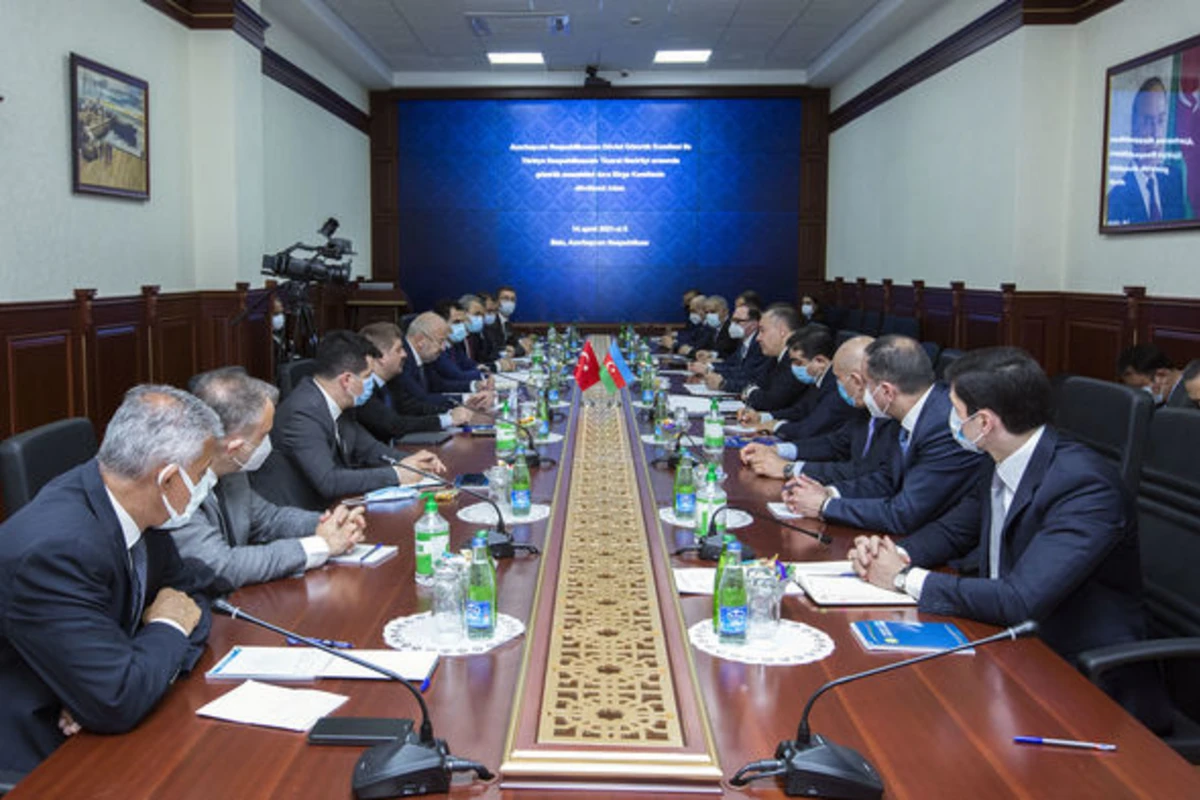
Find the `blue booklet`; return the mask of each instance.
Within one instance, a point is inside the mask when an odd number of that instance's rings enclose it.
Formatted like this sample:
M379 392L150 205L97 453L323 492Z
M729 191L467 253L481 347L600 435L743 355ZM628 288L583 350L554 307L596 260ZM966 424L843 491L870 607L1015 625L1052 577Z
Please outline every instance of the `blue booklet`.
M866 650L874 652L904 652L921 653L934 652L962 645L969 641L953 623L929 622L925 623L890 620L865 620L851 623L851 630L855 637ZM973 647L960 651L965 654L973 654Z

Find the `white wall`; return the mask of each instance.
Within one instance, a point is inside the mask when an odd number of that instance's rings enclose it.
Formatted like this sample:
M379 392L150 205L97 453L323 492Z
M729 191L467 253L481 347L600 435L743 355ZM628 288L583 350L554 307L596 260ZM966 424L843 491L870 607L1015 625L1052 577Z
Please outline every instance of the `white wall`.
M886 103L831 135L827 275L908 281L919 278L938 286L960 278L973 287L993 288L1009 280L1026 290L1121 292L1123 285L1146 285L1151 294L1200 295L1200 276L1194 268L1200 232L1102 236L1097 231L1104 100L1104 74L1107 67L1200 32L1200 4L1192 0L1129 0L1077 26L1027 26ZM968 3L953 2L832 90L834 107L952 32L951 23L966 24L995 3L974 3L974 14L962 16Z
M355 262L369 272L369 140L366 135L262 75L259 52L231 31L192 31L139 0L0 0L0 78L0 147L0 302L69 298L76 287L95 287L102 296L137 294L142 284L159 284L165 292L195 289L231 289L238 279L261 285L261 254L303 237L311 239L326 216L337 216L361 253ZM150 82L151 199L146 203L71 193L68 57L72 51ZM365 110L367 90L326 63L289 32L276 25L268 30L269 45Z

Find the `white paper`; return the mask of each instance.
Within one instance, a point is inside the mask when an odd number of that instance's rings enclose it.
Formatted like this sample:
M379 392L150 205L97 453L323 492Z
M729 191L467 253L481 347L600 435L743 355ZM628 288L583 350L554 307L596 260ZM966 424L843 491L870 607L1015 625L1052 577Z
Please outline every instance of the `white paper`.
M658 369L658 374L662 376L686 376L694 374L686 369Z
M330 557L328 562L342 565L359 566L375 566L395 556L398 551L397 546L360 543L342 555Z
M683 388L694 396L708 397L715 396L728 396L730 392L717 389L712 389L704 384L697 383L695 384L685 384Z
M386 676L311 647L275 647L237 646L206 674L206 678L216 680L254 678L262 680L286 680L301 681L321 679L344 678L387 680ZM388 650L350 650L353 656L397 673L408 681L423 681L430 675L437 661L437 653L427 651L400 651Z
M794 520L804 518L803 514L791 512L785 502L768 502L767 507L771 514L777 518L783 520Z
M312 689L295 689L278 687L248 679L241 685L197 710L197 715L227 721L304 732L312 728L318 719L331 713L349 699L345 696Z
M907 594L880 588L857 577L848 561L806 562L795 564L795 578L812 601L818 605L916 605L917 601Z
M707 398L685 394L670 394L668 398L668 407L672 409L681 406L687 409L689 415L703 416L708 413L711 401ZM718 400L718 407L721 413L731 413L739 411L745 406L740 400Z
M680 594L688 594L713 595L716 568L674 568L673 572L677 589ZM791 595L798 595L803 593L800 587L789 583L785 593Z
M500 372L495 375L495 384L497 388L507 388L522 383L528 383L530 376L530 371L515 371L511 372Z
M738 424L728 424L723 427L726 433L739 436L757 433L758 428L751 426L746 426Z

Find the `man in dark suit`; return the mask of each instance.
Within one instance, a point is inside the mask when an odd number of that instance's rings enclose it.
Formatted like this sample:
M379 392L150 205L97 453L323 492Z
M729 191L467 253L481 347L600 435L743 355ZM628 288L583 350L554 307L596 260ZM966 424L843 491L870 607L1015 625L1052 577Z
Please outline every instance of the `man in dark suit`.
M1179 158L1168 159L1166 146L1169 112L1169 95L1161 79L1152 76L1143 83L1134 97L1131 120L1132 148L1136 154L1130 167L1108 193L1106 220L1111 225L1153 223L1187 219L1190 215L1183 182L1182 162Z
M693 311L693 301L698 297L702 297L702 293L698 289L692 288L685 291L682 296L682 309L684 320L683 328L677 331L671 331L661 337L658 344L667 351L674 351L679 343L681 336L687 337L691 335L692 330L703 322L703 310Z
M979 466L977 484L954 507L909 535L898 548L889 538L859 537L851 556L857 572L872 583L913 596L922 612L973 619L1007 627L1031 618L1039 623L1039 637L1068 660L1087 649L1140 640L1145 633L1136 513L1114 468L1089 448L1060 437L1050 425L1051 393L1045 374L1029 354L1015 348L990 348L967 353L948 370L953 410L948 427L962 448L990 456ZM1153 666L1125 670L1106 687L1132 712L1158 731L1170 722ZM979 578L928 571L977 548L981 555Z
M456 302L444 301L437 304L434 310L448 324L448 333L441 352L428 366L427 373L433 391L447 393L467 393L485 388L488 384L479 365L465 353L465 345L468 335L466 311Z
M199 400L173 387L146 385L130 390L108 425L98 456L49 482L34 499L0 526L0 698L0 769L28 772L79 728L100 734L131 731L156 705L180 672L190 670L200 657L210 624L205 593L212 575L184 566L170 537L146 529L186 522L213 483L208 470L222 429L218 417Z
M399 374L389 382L394 397L398 393L408 395L428 407L436 408L438 413L446 412L459 404L458 400L443 393L449 391L457 393L470 391L470 387L447 390L435 388L436 381L432 365L443 352L450 330L447 322L434 312L425 312L417 316L410 324L404 342L406 353Z
M741 416L742 424L759 426L762 431L771 433L788 442L831 433L840 427L852 414L852 410L838 394L836 378L831 368L835 351L835 341L832 331L824 325L809 324L789 336L787 344L793 374L799 382L809 387L793 405L775 412L758 412L746 409Z
M497 291L497 322L508 357L517 358L525 356L532 348L532 340L528 337L520 337L511 325L511 318L515 312L517 305L517 295L515 289L510 286L502 286Z
M302 509L278 506L263 499L250 485L249 476L264 463L272 448L269 435L274 420L278 389L246 374L241 367L227 367L200 374L190 382L191 391L218 414L224 430L210 467L219 480L187 524L170 532L183 560L201 562L215 573L223 591L285 577L324 565L329 557L343 554L363 539L365 520L362 506L351 510L342 505L325 514Z
M367 357L380 355L366 339L350 331L338 330L327 334L316 347L316 374L301 381L279 407L271 434L272 452L263 466L250 477L253 488L275 505L321 510L345 496L361 494L388 486L419 482L420 477L408 470L385 463L392 457L413 468L444 473L444 465L432 454L423 450L409 457L379 442L348 411L366 402L375 387Z
M1153 343L1144 343L1126 349L1118 356L1117 371L1119 380L1127 386L1145 391L1151 395L1157 408L1167 404L1173 407L1186 407L1189 400L1182 378L1182 371L1176 368L1169 356Z
M889 418L875 419L865 408L863 399L865 383L865 349L874 341L872 337L861 336L847 340L835 353L832 369L838 401L845 406L849 415L834 432L785 442L773 446L755 443L746 446L741 452L741 461L758 475L786 480L803 474L823 484L831 484L865 475L885 466L893 456L896 446L896 423Z
M769 362L762 383L750 383L741 392L741 398L752 411L774 411L783 409L795 403L807 388L793 374L786 344L792 333L798 329L799 323L795 309L786 304L777 304L768 308L761 318L758 339L762 352Z
M714 363L710 360L696 361L689 365L690 372L704 377L706 386L711 389L720 389L738 394L750 384L761 384L765 379L770 362L763 354L758 339L758 334L762 313L758 306L742 304L734 308L730 318L729 335L739 345L733 354L721 363Z
M961 449L945 425L951 408L948 386L934 382L933 368L925 350L912 338L887 334L866 347L866 369L865 404L874 418L889 417L899 422L896 450L885 468L826 486L802 474L785 487L785 498L791 510L839 524L903 535L940 516L973 488L981 456Z
M673 349L681 356L690 356L702 351L712 350L716 331L720 325L719 318L714 311L710 317L710 296L697 295L691 300L688 324L675 338Z
M482 300L476 295L468 294L462 296L457 303L463 308L467 316L467 338L459 347L463 355L472 362L483 366L490 372L512 371L515 367L511 360L504 357L503 348L494 349L485 335L485 327L486 311Z
M1173 407L1195 409L1200 408L1200 359L1194 359L1187 364L1183 370L1180 381L1181 392L1177 389L1170 394L1167 405Z

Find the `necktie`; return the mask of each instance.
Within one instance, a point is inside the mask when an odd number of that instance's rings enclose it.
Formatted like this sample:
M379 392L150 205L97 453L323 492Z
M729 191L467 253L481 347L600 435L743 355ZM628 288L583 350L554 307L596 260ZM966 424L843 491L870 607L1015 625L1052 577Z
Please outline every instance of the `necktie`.
M899 444L904 455L907 455L910 442L910 432L902 426L899 432Z
M135 611L132 623L132 630L136 630L139 626L144 606L146 587L148 562L146 542L144 536L129 550L132 565L133 581L132 589L133 597L132 605Z
M389 408L394 408L394 401L390 392L386 387L377 387L376 391L380 393L383 399L385 406Z
M871 417L868 423L868 433L861 457L866 458L870 450L875 432L877 418Z
M989 539L989 552L988 556L989 566L989 578L998 580L1000 571L1000 558L1001 546L1006 515L1006 511L1004 503L1006 488L998 473L993 478L991 489L991 523Z
M218 504L219 516L222 531L226 539L230 546L236 546L234 533L226 502L220 485L219 484L212 489L212 494L216 496Z
M1162 216L1161 208L1156 191L1156 181L1152 174L1147 180L1147 187L1149 198L1149 215L1151 221L1162 221Z

